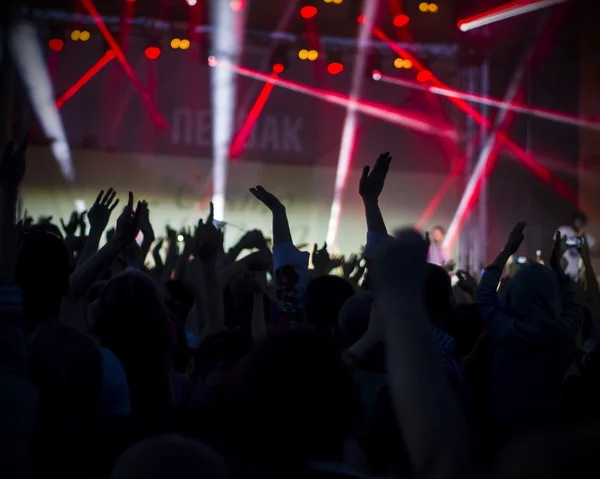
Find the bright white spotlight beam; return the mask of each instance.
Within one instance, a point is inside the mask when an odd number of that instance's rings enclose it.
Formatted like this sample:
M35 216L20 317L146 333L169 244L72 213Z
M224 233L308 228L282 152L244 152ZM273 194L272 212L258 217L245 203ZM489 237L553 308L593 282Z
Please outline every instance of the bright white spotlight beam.
M527 1L521 0L517 0L508 3L490 11L485 13L467 18L458 22L459 29L464 32L487 25L521 15L568 1L569 0L531 0Z
M51 149L63 176L72 183L75 179L75 171L72 162L71 153L61 117L57 107L52 84L38 39L35 27L30 23L23 20L11 27L9 42L9 47L13 61L25 85L34 111L47 138L51 140Z
M212 136L213 146L213 201L215 219L223 221L225 216L225 205L229 149L234 129L234 121L236 97L236 85L234 72L224 62L217 62L212 69L211 83L213 122ZM235 12L229 7L229 2L222 0L213 0L212 6L214 30L213 43L213 51L216 56L226 59L230 64L237 65L243 41L244 18L245 8L240 12Z
M361 23L351 82L351 87L342 134L334 190L334 195L331 208L326 240L328 244L334 247L336 243L341 219L343 196L350 170L354 143L356 137L357 107L362 85L366 63L368 41L377 10L379 0L363 0L363 12L364 22Z

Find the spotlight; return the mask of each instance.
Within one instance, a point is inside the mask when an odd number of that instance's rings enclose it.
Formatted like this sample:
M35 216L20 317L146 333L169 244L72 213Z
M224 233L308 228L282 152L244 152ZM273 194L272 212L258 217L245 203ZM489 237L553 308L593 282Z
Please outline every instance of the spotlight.
M319 54L318 51L314 50L309 50L308 53L307 57L309 61L314 61L318 58Z
M428 7L429 12L433 13L437 13L439 9L438 5L434 3L430 3Z
M378 70L373 70L372 75L372 79L376 81L377 81L381 80L382 76L381 72Z
M411 69L413 65L411 61L407 59L406 58L403 62L403 67L406 69Z
M56 52L60 52L64 47L64 42L62 39L54 38L50 40L48 44L50 49Z
M181 39L180 41L179 48L182 50L186 50L190 48L191 44L190 40L186 39Z
M419 5L419 10L424 13L429 11L429 4L425 2L421 2Z
M417 80L420 82L426 82L432 79L433 77L432 73L431 72L427 70L422 70L424 71L419 72L417 76Z
M285 69L285 67L283 63L274 63L272 66L272 71L275 73L282 73Z
M303 60L307 60L308 58L308 50L304 49L301 49L298 53L298 55L299 59Z
M393 63L395 68L400 69L404 67L404 60L401 58L396 58Z
M246 6L246 1L244 0L230 0L229 5L231 9L235 12L241 12Z
M207 60L208 66L210 67L214 67L217 65L218 61L216 57L214 55L210 55Z
M318 11L317 7L310 5L306 5L301 8L300 13L302 17L302 18L307 19L313 18L316 14L317 15Z
M81 34L82 33L78 30L73 30L75 31L72 31L70 36L72 41L76 41L80 40Z
M158 59L161 54L161 49L158 47L154 46L150 46L145 49L144 53L148 60L154 60Z
M91 36L89 31L83 30L85 31L81 31L79 38L80 41L87 42L90 38Z
M285 70L287 62L287 52L281 49L277 49L273 54L271 58L271 68L274 73L281 73Z
M180 48L181 42L182 41L178 38L173 38L170 43L170 45L172 49L176 49Z
M344 65L340 62L334 61L330 63L329 63L327 67L327 70L329 74L333 75L337 75L341 73L344 69Z
M338 4L338 5L344 2L342 1L344 0L332 0L334 4Z
M401 14L397 15L393 18L393 25L396 27L401 27L409 23L410 19L407 15Z
M191 7L191 6L195 6L197 4L197 0L186 0L187 5Z

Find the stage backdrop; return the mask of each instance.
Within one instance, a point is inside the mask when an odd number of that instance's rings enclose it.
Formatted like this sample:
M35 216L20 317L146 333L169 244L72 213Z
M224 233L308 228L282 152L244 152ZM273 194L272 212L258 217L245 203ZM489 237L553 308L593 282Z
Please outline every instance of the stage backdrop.
M164 235L166 224L178 228L195 224L199 217L207 214L211 187L211 160L206 158L114 153L85 150L74 150L74 160L78 178L76 186L68 185L62 177L49 149L41 147L31 147L28 156L28 168L23 192L24 207L32 216L53 215L56 223L60 217L67 219L77 199L84 199L90 208L99 190L111 187L117 189L121 202L126 201L128 190L134 191L137 199L145 198L149 201L152 222L158 236ZM271 234L271 219L269 211L248 192L248 187L260 184L273 191L286 204L294 241L298 243L311 242L323 242L326 236L336 169L331 166L291 165L249 162L234 163L230 170L227 200L227 220L230 224L226 236L227 245L231 245L248 229L259 228ZM445 175L405 172L393 164L380 203L389 229L416 223L428 202L444 180ZM348 254L358 250L365 241L366 227L362 203L358 194L358 182L361 170L357 168L352 171L343 205L343 213L339 238L339 251ZM458 191L453 187L428 225L448 224L457 205Z

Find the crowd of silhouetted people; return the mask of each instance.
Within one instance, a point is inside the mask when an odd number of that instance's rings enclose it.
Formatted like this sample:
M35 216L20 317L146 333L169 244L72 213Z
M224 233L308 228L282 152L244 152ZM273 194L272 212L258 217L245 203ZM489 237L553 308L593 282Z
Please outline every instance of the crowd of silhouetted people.
M191 230L168 230L162 238L153 230L148 202L109 189L100 192L88 213L75 213L66 221L17 215L19 188L25 173L26 144L8 145L0 165L0 478L186 479L196 478L335 479L369 477L410 478L498 478L577 477L593 473L600 432L597 425L600 397L597 351L600 293L591 258L596 251L580 220L568 238L558 230L547 263L511 263L527 231L523 222L507 233L506 245L480 276L448 269L431 258L432 238L411 228L389 234L378 202L392 158L387 152L363 170L358 189L366 210L366 244L361 252L345 258L332 257L325 246L309 253L294 246L285 207L274 194L259 185L248 190L272 217L272 232L248 231L231 250L224 251L223 235L211 212ZM570 270L575 256L580 263L575 277Z

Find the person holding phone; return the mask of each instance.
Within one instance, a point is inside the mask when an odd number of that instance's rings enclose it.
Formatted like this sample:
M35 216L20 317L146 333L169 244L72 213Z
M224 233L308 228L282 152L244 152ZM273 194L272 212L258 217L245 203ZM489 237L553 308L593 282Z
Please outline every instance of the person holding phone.
M591 253L597 252L597 243L595 238L590 234L586 232L586 227L588 222L586 214L581 211L577 211L573 216L570 224L559 227L557 231L561 233L561 237L563 237L565 251L563 255L563 261L566 262L565 273L577 283L579 280L579 274L581 259L580 249L582 242L586 242Z

